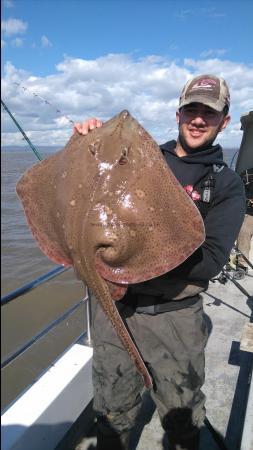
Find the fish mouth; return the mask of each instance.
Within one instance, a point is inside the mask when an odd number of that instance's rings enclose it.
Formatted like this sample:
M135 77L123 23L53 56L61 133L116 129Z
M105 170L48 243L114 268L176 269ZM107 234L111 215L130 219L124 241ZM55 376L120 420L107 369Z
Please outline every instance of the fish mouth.
M129 284L130 283L119 280L118 273L122 270L117 267L110 266L101 260L101 255L97 252L95 259L95 269L96 271L106 284L109 289L111 297L114 301L119 300L124 297L128 288ZM111 277L112 272L115 274Z
M109 289L110 293L111 296L114 301L121 300L125 295L127 291L129 285L127 284L123 284L112 282L111 281L104 278L103 278L107 285Z

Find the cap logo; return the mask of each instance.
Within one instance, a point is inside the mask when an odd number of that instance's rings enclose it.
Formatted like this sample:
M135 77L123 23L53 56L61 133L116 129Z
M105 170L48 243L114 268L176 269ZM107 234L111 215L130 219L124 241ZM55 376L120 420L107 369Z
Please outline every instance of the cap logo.
M205 79L202 79L200 80L192 86L192 89L198 89L199 87L208 89L210 88L212 89L215 85L216 87L216 81L211 79L207 79L209 78Z
M195 78L190 84L186 90L185 94L185 98L194 95L202 96L206 96L211 98L215 100L218 100L220 95L220 87L219 80L214 79L207 77L205 78L201 78L197 80Z

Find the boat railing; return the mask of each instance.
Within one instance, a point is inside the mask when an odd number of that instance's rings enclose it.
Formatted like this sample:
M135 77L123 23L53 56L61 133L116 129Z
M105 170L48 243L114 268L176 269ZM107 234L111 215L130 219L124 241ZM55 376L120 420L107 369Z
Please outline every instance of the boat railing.
M77 338L79 339L83 336L85 336L85 345L91 346L91 317L90 294L89 289L86 289L87 295L68 309L60 316L34 336L1 362L1 369L3 369L14 360L30 348L34 344L63 321L82 305L85 304L86 320L86 333L84 323L84 332ZM1 308L18 298L27 294L32 290L54 278L68 270L70 267L58 266L53 269L18 288L1 297Z

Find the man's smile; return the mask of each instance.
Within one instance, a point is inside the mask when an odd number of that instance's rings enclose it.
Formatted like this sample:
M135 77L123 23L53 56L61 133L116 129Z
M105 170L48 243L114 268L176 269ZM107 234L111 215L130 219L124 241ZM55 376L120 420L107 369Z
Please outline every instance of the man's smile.
M188 130L191 136L194 137L199 137L203 135L206 131L205 129L202 129L189 127Z

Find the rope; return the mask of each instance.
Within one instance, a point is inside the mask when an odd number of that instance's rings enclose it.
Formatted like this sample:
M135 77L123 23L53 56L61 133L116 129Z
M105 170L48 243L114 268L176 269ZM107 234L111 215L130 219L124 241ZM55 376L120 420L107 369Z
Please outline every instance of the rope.
M66 118L68 122L69 122L73 125L74 125L74 121L66 115L59 109L57 108L50 102L38 93L36 92L31 91L30 89L24 86L20 83L16 82L12 83L20 87L24 92L28 92L34 96L40 99L47 105L51 106L54 110L57 113L62 115L62 117Z
M44 158L40 155L40 154L36 148L32 143L17 121L8 108L1 98L1 103L3 107L9 115L17 127L28 143L30 147L40 161Z
M67 121L73 125L76 123L71 119L59 109L57 107L55 110L55 106L50 102L38 93L36 92L31 92L31 90L20 83L18 82L14 82L15 85L20 87L24 92L28 92L34 96L42 100L45 104L50 106L54 109L56 113L61 114ZM11 118L23 136L28 143L30 147L40 161L43 159L42 157L36 148L32 143L24 131L10 111L6 105L1 98L1 103L4 108Z

